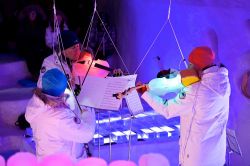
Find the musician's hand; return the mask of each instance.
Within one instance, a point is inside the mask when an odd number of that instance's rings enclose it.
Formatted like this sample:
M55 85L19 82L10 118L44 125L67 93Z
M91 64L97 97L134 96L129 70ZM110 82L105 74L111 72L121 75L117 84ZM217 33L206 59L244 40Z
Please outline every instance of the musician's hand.
M118 77L123 75L123 71L119 68L118 69L114 69L113 72L113 77Z
M137 91L139 94L143 94L145 92L149 90L149 89L148 85L144 85L142 88L137 89ZM140 86L144 84L140 82L138 82L137 84L136 82L136 86Z
M122 92L118 92L120 93L113 94L113 98L114 97L117 99L122 99L123 97L123 96Z

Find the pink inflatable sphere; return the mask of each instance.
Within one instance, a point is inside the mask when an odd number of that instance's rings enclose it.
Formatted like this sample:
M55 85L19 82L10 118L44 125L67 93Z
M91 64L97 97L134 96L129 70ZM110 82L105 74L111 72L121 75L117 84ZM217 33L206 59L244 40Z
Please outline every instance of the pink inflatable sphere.
M5 158L4 160L3 156L0 155L0 166L5 166Z
M148 153L150 154L145 154L140 157L139 162L139 166L155 166L157 162L157 166L168 166L170 165L168 159L164 156L162 154L154 153Z
M107 162L104 160L100 158L92 157L91 158L87 158L79 161L76 165L77 166L107 166Z
M70 157L64 154L56 154L48 156L47 156L43 158L40 162L39 166L74 166L73 162L70 158Z
M121 160L116 160L118 161L114 161L109 164L109 166L136 166L136 164L135 163L131 161Z
M26 152L19 152L15 154L10 157L7 161L7 166L37 166L38 164L38 162L36 156L34 154Z

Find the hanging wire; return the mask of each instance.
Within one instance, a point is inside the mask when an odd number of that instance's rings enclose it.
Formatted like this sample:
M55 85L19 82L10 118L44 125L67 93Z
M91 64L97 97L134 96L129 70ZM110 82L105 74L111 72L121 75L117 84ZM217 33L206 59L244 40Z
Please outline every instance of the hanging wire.
M55 0L53 2L53 19L54 17L53 22L54 32L52 38L52 46L53 54L57 53L56 52L55 47L55 39L59 45L59 37L60 31L59 24L58 22L56 9L55 4Z
M76 102L77 102L77 104L81 111L82 111L82 110L79 103L78 99L76 97L73 89L70 82L69 81L68 79L68 84L70 91L72 91L74 97ZM66 75L66 72L64 66L62 64L63 62L61 58L59 58L63 56L61 51L59 51L60 55L56 54L58 58L62 69L65 75ZM58 36L60 41L62 44L62 38L60 32ZM64 48L63 43L60 48L62 49L60 50L64 50ZM65 60L66 62L66 59Z
M141 66L146 57L151 50L159 36L165 27L168 22L168 20L166 20L158 33L153 41L149 47L147 51L143 57L141 61L135 71L134 73L135 75Z
M105 31L107 34L111 42L117 53L119 57L122 62L123 66L124 66L127 73L129 74L129 71L126 65L117 48L113 40L104 23L97 10L97 5L96 0L95 0L94 5L94 10L92 15L90 24L88 28L82 44L81 49L82 51L83 49L83 47L87 38L88 38L87 42L87 46L85 48L89 47L88 46L88 45L90 38L90 33L92 28L95 15L96 13L98 17L101 22L103 27L104 27Z
M170 16L171 12L172 0L170 0L168 11L168 20L172 31L174 36L179 50L182 58L182 60L184 63L186 68L188 68L188 65L184 56L181 48L177 37L174 29L171 22ZM180 65L179 66L180 68Z
M59 49L59 54L61 54L61 55L56 54L58 59L60 63L61 69L62 67L63 72L65 75L66 77L66 72L64 67L62 63L63 63L61 51L62 50L64 50L63 44L61 44L61 47L59 42L63 43L62 42L62 40L60 32L59 26L56 26L57 29L59 29L58 33L59 32L57 36L58 36L58 39L59 43L58 41ZM80 106L78 99L76 97L73 89L70 82L69 81L68 79L67 82L67 83L70 90L73 94L75 100L77 104L77 105L81 112L83 112L83 111ZM73 114L74 112L75 117L75 121L77 124L81 123L81 121L77 114L72 110ZM54 17L56 17L56 13L55 0L53 1L53 5ZM58 23L55 24L58 25Z
M181 70L181 65L183 61L182 58L179 62L178 67L179 70Z
M111 162L112 156L112 151L111 144L112 146L111 142L111 138L112 140L111 135L111 122L110 115L110 111L108 111L109 117L109 162Z
M115 49L117 53L120 58L121 62L122 60L123 65L125 68L127 73L129 74L129 71L124 61L123 60L123 59L120 54L113 40L106 27L101 17L100 16L98 11L96 9L96 13L102 24L107 34Z
M89 26L86 33L83 41L81 47L81 51L82 51L87 37L88 35L88 39L87 44L85 48L88 48L88 45L90 37L90 33L92 29L93 22L96 11L97 3L96 5L96 0L95 0L93 13L91 19Z
M136 74L143 62L150 51L158 38L161 33L165 27L167 23L170 18L171 8L171 0L170 1L168 11L168 13L167 20L166 20L158 33L152 43L148 49L146 53L143 57L141 61L135 71L134 74Z
M129 136L129 145L128 148L129 146L128 151L128 159L130 162L131 158L131 139L132 127L132 123L134 116L131 116L130 119L130 126L129 131L130 129Z
M169 0L168 13L167 19L169 20L170 19L171 9L172 4L172 0Z
M54 33L55 32L55 30L57 35L57 31L56 22L57 22L56 15L55 2L53 5L53 15L54 19L53 24ZM54 40L55 42L55 36L53 33L52 40L52 45L53 55L55 53L55 49L54 44L55 46L54 42L55 44ZM57 36L56 37L57 39Z
M89 72L90 72L90 70L95 58L96 58L98 52L102 43L101 41L94 56L92 59L87 71L82 82L81 86L83 86L84 83L87 77ZM103 37L103 39L105 35L104 33Z
M182 57L182 61L183 61L187 69L188 67L188 66L183 54L178 40L174 29L170 20L171 8L172 4L172 0L170 0L168 9L168 13L167 20L166 20L158 33L152 43L148 49L146 53L143 57L141 61L135 71L134 74L136 74L141 66L146 57L151 50L153 46L158 38L160 34L163 30L168 22L169 22L170 26L174 36L179 50Z
M176 41L176 43L180 52L182 59L182 60L184 63L186 68L188 68L188 65L182 51L178 40L174 29L172 25L171 21L169 18L169 23L174 36Z
M83 43L84 45L87 36L89 36L90 36L89 34L92 27L94 17L95 13L96 13L104 28L106 33L107 33L108 36L114 47L122 62L127 71L128 75L129 73L128 69L123 60L117 48L114 43L114 42L111 37L104 23L97 10L97 5L95 0L94 11L92 17L91 22L86 35L85 36ZM94 57L91 62L91 64L88 69L86 74L85 75L85 76L81 85L83 86L84 83L88 74L93 63L93 61L95 58L100 48L102 42L101 41L100 45L99 45ZM104 32L103 39L105 34ZM88 41L89 41L89 37L88 37Z
M100 136L99 138L100 134L100 113L101 112L97 111L98 123L97 127L98 141L98 158L100 158Z

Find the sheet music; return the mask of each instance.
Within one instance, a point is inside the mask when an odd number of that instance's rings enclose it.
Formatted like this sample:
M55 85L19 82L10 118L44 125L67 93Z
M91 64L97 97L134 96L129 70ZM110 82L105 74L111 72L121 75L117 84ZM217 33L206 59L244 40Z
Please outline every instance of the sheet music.
M127 86L129 82L129 80L122 77L113 77L101 78L92 76L88 76L85 81L80 94L79 94L78 98L80 105L82 105L100 109L113 110L118 110L120 106L122 100L117 99L112 95L118 92L122 92Z
M136 90L135 90L130 93L130 94L125 97L130 113L135 116L136 115L140 113L144 112L141 102L141 101L138 94ZM131 75L123 77L127 79L128 79L129 82L126 88L129 89L127 88L133 87L135 86L135 82L137 75Z

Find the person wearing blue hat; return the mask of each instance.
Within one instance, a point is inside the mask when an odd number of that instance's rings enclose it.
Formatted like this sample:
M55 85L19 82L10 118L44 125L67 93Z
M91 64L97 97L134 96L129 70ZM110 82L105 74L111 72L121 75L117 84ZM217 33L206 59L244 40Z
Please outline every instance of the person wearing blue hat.
M54 68L58 69L64 73L66 75L72 89L74 90L79 86L76 86L81 84L79 80L77 78L73 76L72 65L74 63L79 59L81 53L80 48L80 41L77 36L75 32L69 30L65 30L61 32L60 40L61 38L60 47L58 47L63 49L58 52L55 52L51 55L44 59L40 72L39 78L37 83L37 87L41 88L42 86L42 78L45 72L49 70ZM72 110L76 109L75 103L73 95L73 92L66 91L70 95L71 95L72 99L70 100L71 102L69 103Z
M65 75L58 69L54 68L47 71L42 77L42 87L35 90L35 93L29 102L26 109L25 117L30 124L33 132L33 137L35 141L36 147L36 156L40 159L46 156L58 153L62 153L67 155L74 161L76 161L86 157L84 148L78 149L80 145L84 143L88 143L93 137L95 130L95 115L91 112L86 111L84 115L79 116L81 123L76 123L75 120L76 117L74 112L70 108L67 103L67 95L64 95L64 92L67 87L67 79Z
M48 71L43 75L42 82L42 92L48 95L53 96L61 96L64 92L67 86L67 79L63 73L60 70L56 69L52 69Z
M55 52L51 55L44 59L40 72L39 78L37 83L37 87L41 89L44 88L43 83L43 77L47 71L51 70L52 69L57 69L61 71L66 77L68 81L68 83L72 89L68 88L65 89L64 94L65 95L69 96L66 102L72 112L73 111L76 115L75 119L77 123L81 123L81 120L79 120L79 117L85 117L89 123L89 125L93 129L95 129L95 113L94 109L89 107L83 106L80 108L77 107L74 95L77 93L75 92L80 92L80 88L76 87L80 87L81 83L79 78L73 76L72 65L74 63L80 58L81 54L80 45L80 41L77 36L75 32L69 30L65 30L61 32L60 41L62 42L59 42L61 50L57 52ZM77 144L79 145L75 146L76 151L81 155L82 154L81 150L77 150L78 149L84 149L84 144ZM86 151L88 151L87 148Z

